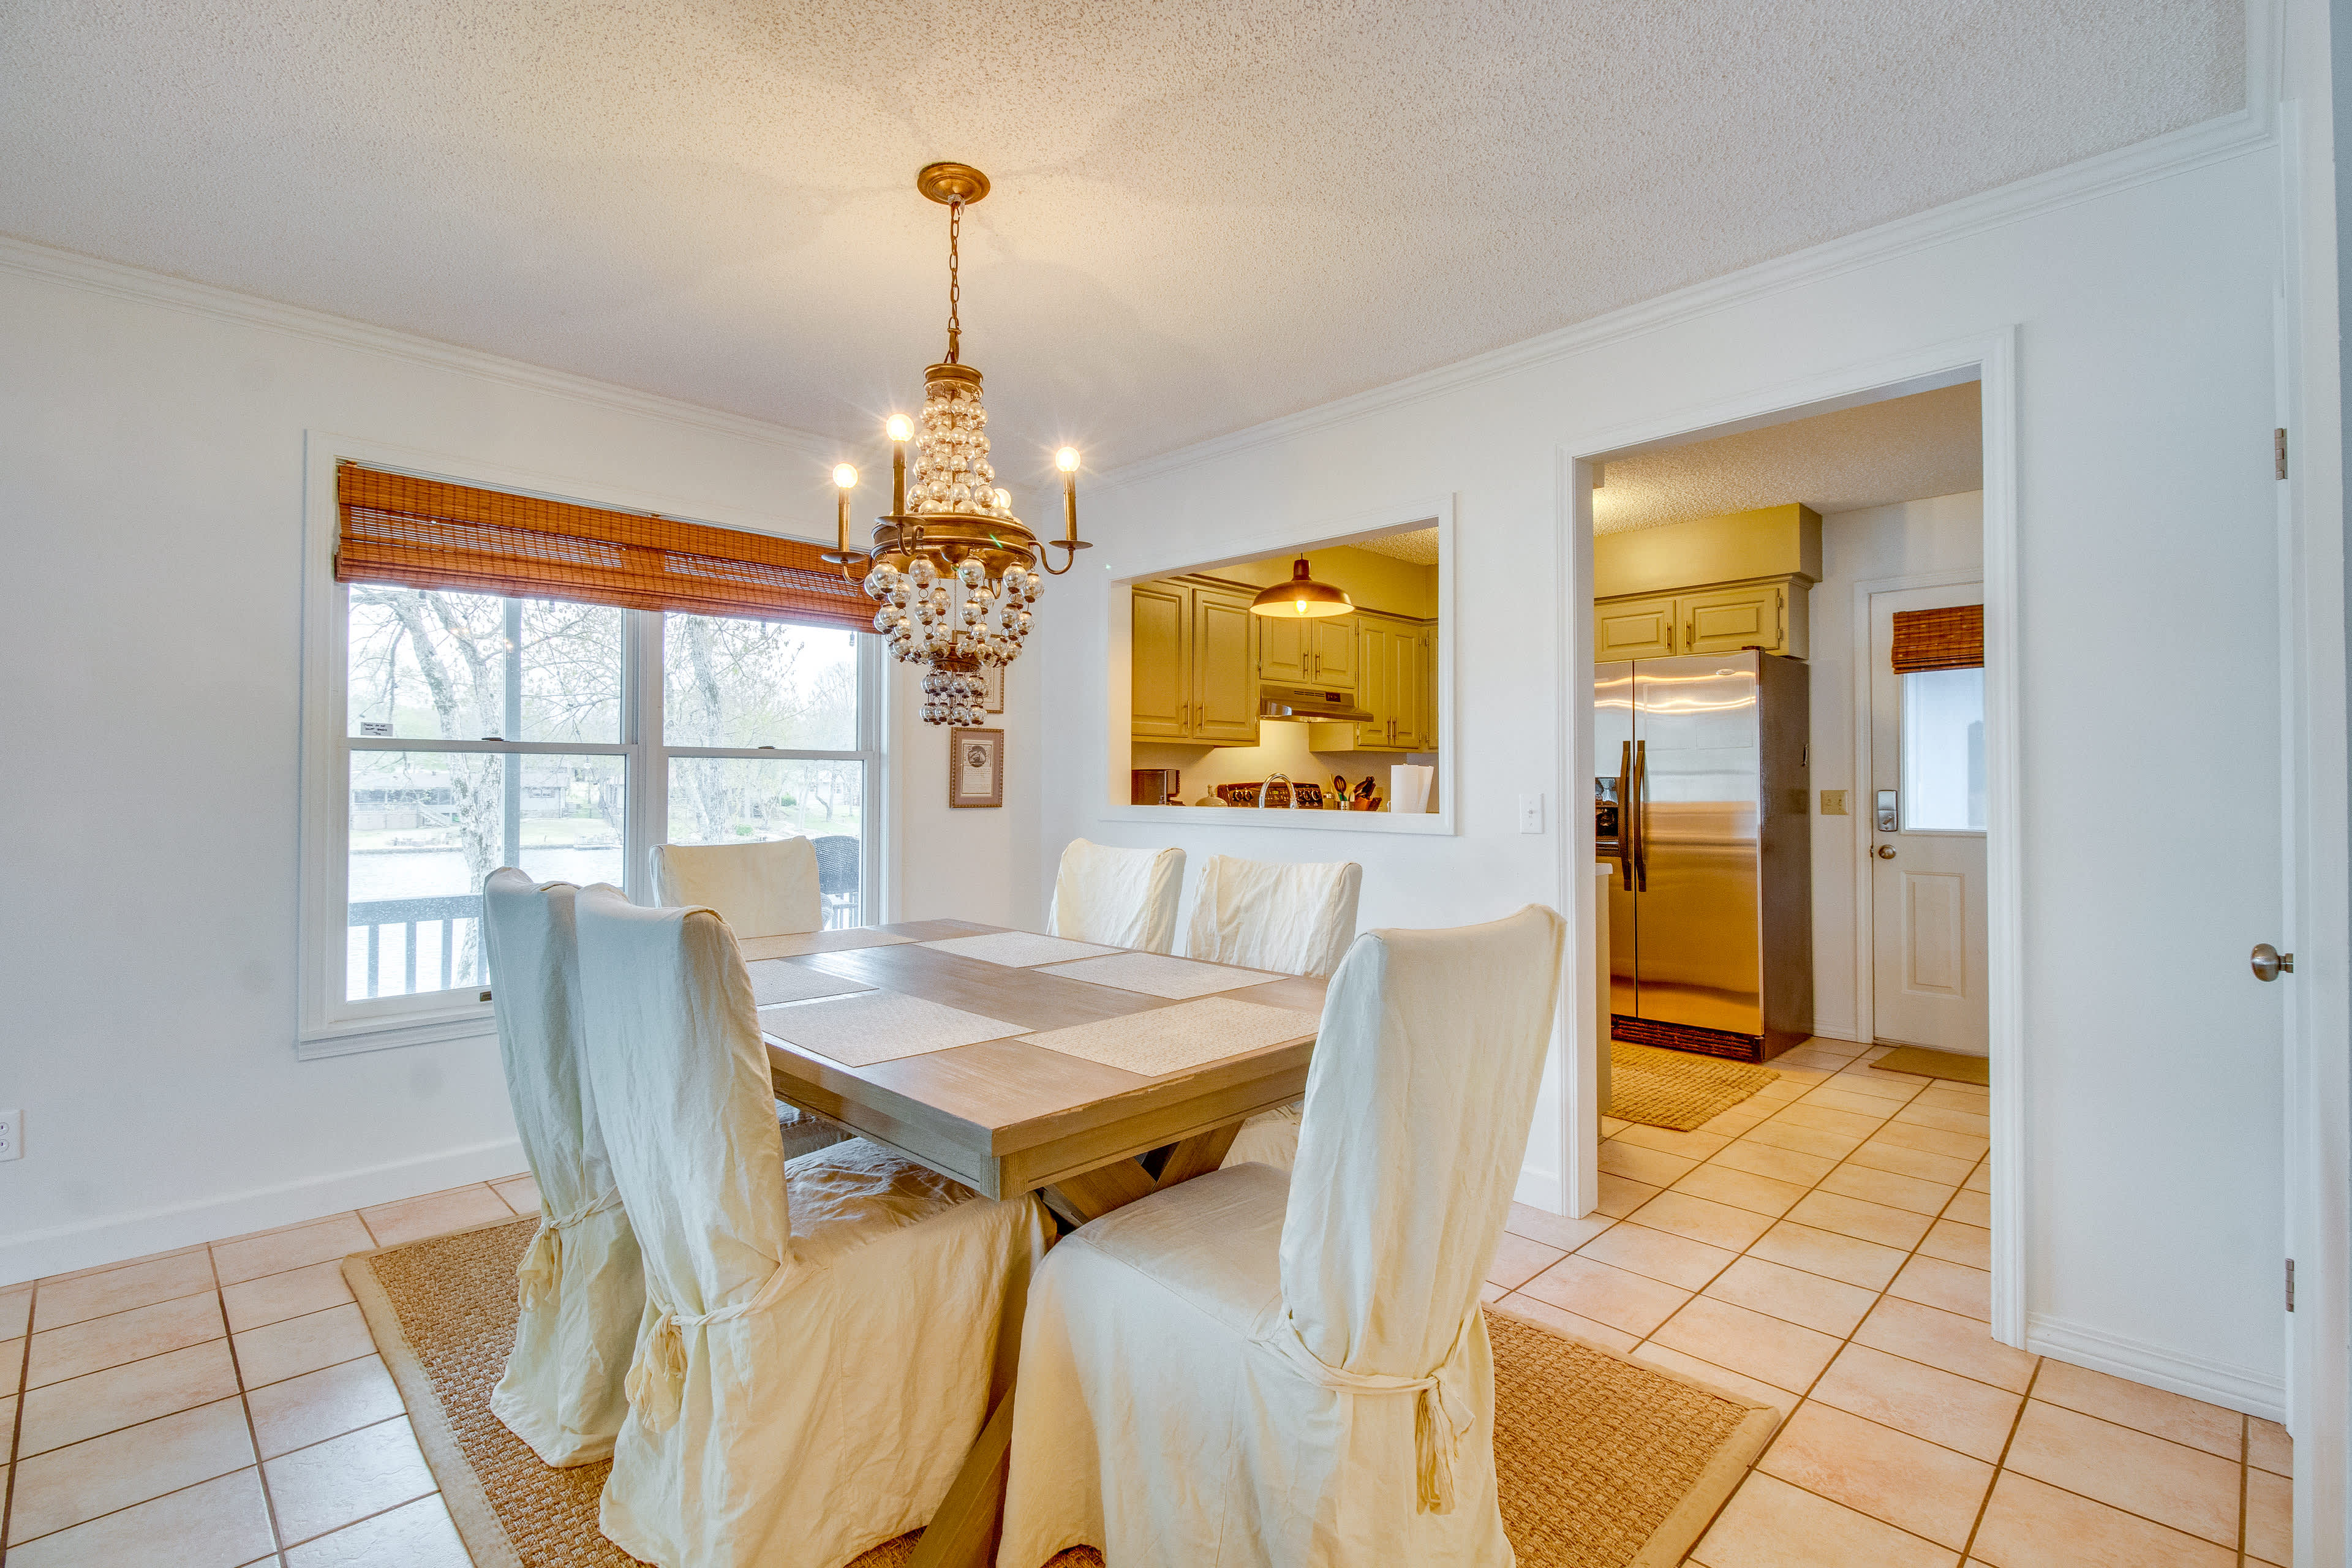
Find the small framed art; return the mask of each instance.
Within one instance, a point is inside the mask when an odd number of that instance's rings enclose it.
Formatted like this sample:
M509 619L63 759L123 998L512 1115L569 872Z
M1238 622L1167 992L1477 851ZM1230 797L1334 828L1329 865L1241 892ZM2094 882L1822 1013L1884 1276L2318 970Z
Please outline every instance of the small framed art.
M984 712L1002 713L1004 710L1004 694L1005 667L1001 664L986 666L982 671Z
M987 807L1003 805L1003 730L992 728L958 728L950 731L950 807Z

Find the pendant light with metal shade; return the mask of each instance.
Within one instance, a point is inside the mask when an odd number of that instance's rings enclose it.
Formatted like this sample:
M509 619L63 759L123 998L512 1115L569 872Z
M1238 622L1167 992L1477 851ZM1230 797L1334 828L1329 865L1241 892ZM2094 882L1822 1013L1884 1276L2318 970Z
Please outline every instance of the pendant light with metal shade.
M1303 554L1296 559L1291 580L1264 589L1253 600L1252 612L1261 616L1296 619L1327 617L1348 614L1355 607L1346 592L1311 579L1307 558Z

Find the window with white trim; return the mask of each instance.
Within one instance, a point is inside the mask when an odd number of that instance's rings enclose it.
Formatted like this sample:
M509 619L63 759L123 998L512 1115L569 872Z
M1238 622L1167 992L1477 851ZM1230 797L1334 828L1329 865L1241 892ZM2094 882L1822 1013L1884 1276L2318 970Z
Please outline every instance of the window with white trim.
M674 612L357 580L325 584L328 606L309 668L332 687L310 712L333 723L332 744L310 747L306 779L305 1055L483 1033L491 1025L478 900L484 878L499 866L517 866L538 880L617 884L642 901L650 898L649 847L659 842L698 844L812 837L818 852L824 924L835 928L877 919L882 660L875 635L786 620Z

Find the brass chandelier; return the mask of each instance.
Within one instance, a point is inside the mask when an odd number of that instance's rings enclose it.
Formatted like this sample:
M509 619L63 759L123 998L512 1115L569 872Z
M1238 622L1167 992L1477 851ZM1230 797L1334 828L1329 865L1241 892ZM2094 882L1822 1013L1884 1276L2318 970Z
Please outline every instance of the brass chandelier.
M960 361L960 225L962 209L988 195L990 182L979 170L958 163L937 163L921 169L915 181L920 194L949 207L949 316L946 356L925 372L926 399L917 420L893 413L884 427L893 446L892 510L877 520L869 548L853 552L848 543L849 494L858 477L847 463L834 470L839 497L837 549L824 557L861 585L878 605L872 625L900 661L924 666L922 719L930 724L971 724L982 717L983 668L1009 664L1020 656L1045 574L1063 574L1089 542L1077 539L1076 525L1076 449L1065 447L1055 457L1064 480L1065 536L1043 542L1012 511L1011 496L994 482L980 370ZM1049 545L1064 550L1064 564L1056 569L1045 557ZM913 472L908 470L907 442L917 447Z

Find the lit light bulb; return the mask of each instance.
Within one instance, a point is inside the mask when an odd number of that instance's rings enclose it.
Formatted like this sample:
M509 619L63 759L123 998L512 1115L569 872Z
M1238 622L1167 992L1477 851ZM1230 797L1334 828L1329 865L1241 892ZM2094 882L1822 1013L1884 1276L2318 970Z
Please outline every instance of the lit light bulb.
M889 440L895 443L903 443L911 437L913 428L911 420L907 416L895 414L886 420L886 432Z
M1294 600L1294 614L1304 616L1307 613L1307 602L1303 599Z
M1058 469L1065 473L1074 473L1079 466L1079 452L1073 447L1064 447L1056 452L1055 461Z
M857 482L857 470L851 465L844 463L836 466L833 471L833 479L836 486L845 490L855 487Z

